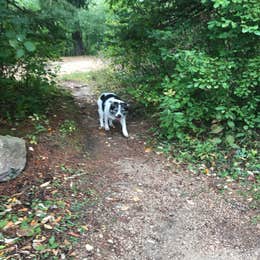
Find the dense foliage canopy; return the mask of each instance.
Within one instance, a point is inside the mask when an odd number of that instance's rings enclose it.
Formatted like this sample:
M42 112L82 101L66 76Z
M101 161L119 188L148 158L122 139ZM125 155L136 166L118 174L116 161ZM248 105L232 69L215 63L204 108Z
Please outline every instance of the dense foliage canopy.
M182 140L191 136L202 136L209 135L217 137L224 132L226 142L233 146L236 139L252 133L260 123L258 111L259 94L257 90L260 78L259 70L260 62L259 49L260 23L260 2L256 0L189 0L167 1L156 0L130 1L114 0L110 2L115 14L114 28L110 43L110 54L114 56L117 63L122 65L123 71L132 81L131 93L141 102L150 107L154 108L157 113L163 135L169 139L177 138ZM219 138L214 138L214 142L222 142Z
M64 0L56 1L34 0L0 0L0 27L1 29L0 40L0 113L2 118L23 118L33 113L39 113L48 108L48 104L55 96L54 85L51 81L54 75L49 69L48 65L50 61L58 59L61 55L68 54L95 54L100 48L102 44L105 25L104 20L106 7L101 0L94 5L86 0Z

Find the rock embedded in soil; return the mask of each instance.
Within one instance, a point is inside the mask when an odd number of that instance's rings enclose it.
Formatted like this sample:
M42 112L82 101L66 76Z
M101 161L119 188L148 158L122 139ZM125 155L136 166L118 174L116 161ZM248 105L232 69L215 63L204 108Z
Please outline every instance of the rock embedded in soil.
M9 136L0 136L0 182L8 181L15 178L16 177L22 172L26 164L26 147L25 142L23 139L15 137Z
M89 244L85 244L87 245L85 246L87 251L89 252L93 250L95 248L91 245Z

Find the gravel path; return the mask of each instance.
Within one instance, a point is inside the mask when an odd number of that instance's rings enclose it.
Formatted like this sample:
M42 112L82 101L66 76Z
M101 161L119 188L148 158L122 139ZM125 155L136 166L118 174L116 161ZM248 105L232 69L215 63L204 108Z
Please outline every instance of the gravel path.
M260 259L260 227L252 223L251 218L252 211L246 205L238 203L231 198L225 197L218 192L211 177L205 176L198 176L187 170L186 166L177 164L173 160L168 160L163 156L145 148L146 130L150 127L147 122L130 115L128 121L130 138L126 139L121 134L118 128L106 133L102 130L98 130L96 104L90 86L83 86L75 82L64 82L64 86L71 90L79 107L79 111L82 115L82 125L86 132L85 148L89 156L84 163L92 164L92 173L87 180L82 179L80 183L81 187L91 184L98 195L98 201L96 205L84 208L84 219L89 229L78 244L77 259L154 259L158 260L173 259L235 259ZM71 59L66 60L61 65L62 74L80 70L89 70L102 68L102 62L97 59L80 57L79 60Z

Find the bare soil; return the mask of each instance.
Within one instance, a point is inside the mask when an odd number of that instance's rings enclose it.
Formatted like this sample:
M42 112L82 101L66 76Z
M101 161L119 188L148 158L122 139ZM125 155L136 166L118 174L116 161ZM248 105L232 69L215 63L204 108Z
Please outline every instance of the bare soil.
M63 57L60 62L54 63L60 68L59 72L61 75L68 74L74 72L85 72L98 70L104 68L105 65L106 67L105 61L95 57L87 56L80 56L78 57Z
M176 163L173 159L169 159L147 147L146 142L150 125L149 121L129 114L128 121L129 139L122 136L119 126L108 132L98 129L98 120L96 104L96 97L91 86L81 85L79 82L63 82L63 86L71 91L78 109L75 119L79 124L83 151L77 152L72 149L60 149L55 142L43 139L34 154L30 155L29 162L25 174L27 182L31 181L33 174L33 169L37 169L37 178L41 177L40 172L49 172L58 164L66 162L71 165L79 165L87 174L72 179L66 184L70 187L72 182L82 191L92 189L97 199L94 204L84 206L80 211L81 220L89 228L82 235L72 255L74 259L152 259L156 260L175 259L237 259L260 259L260 226L253 223L251 218L257 215L256 210L250 209L247 203L236 199L232 194L221 194L218 189L216 177L198 175L188 170L186 165ZM71 58L61 63L61 71L73 72L80 67L89 70L101 68L103 63L97 59L81 58L75 60ZM13 183L12 191L0 185L0 191L14 194L19 191L18 184L23 185L20 178ZM36 163L39 154L48 152L46 159ZM46 182L49 175L44 174ZM71 195L66 191L67 196ZM53 175L48 178L53 179ZM74 66L75 62L79 65Z

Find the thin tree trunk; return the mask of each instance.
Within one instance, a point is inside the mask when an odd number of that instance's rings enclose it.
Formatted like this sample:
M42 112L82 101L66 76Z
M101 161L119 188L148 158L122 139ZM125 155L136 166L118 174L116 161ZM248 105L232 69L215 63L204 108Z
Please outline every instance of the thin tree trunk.
M85 53L83 42L82 35L80 31L76 31L72 33L72 37L74 46L74 55L78 56L79 55L84 55Z

